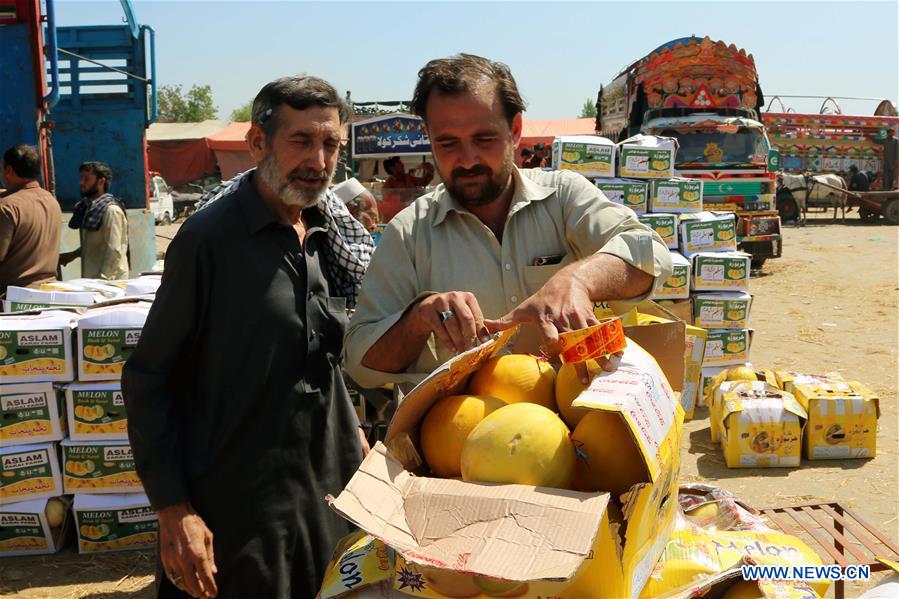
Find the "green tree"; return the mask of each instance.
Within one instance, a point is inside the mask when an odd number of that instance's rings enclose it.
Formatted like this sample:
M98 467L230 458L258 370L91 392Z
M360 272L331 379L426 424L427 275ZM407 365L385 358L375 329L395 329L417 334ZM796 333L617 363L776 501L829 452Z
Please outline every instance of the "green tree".
M159 122L197 122L216 118L217 108L213 103L211 86L207 85L200 86L194 85L185 94L181 84L161 86L158 92Z
M584 103L581 110L580 118L595 118L597 114L596 106L592 100L588 98Z
M238 122L250 122L252 118L252 99L232 111L231 116L231 121Z

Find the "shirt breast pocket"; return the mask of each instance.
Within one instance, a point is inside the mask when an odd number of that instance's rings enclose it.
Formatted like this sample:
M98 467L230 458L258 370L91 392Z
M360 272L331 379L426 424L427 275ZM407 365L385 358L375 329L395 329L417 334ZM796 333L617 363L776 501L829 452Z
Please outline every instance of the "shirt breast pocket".
M548 281L549 279L563 268L563 264L551 264L553 265L535 266L526 266L524 272L524 280L528 294L533 294L540 290Z

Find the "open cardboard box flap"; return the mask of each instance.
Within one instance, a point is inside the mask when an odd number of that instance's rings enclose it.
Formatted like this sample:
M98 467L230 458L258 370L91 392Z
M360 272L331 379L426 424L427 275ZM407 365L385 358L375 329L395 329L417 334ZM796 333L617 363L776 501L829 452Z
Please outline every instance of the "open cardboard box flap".
M564 580L572 577L589 553L610 499L607 493L588 493L519 485L500 485L418 477L405 470L400 462L391 456L383 444L377 443L341 494L328 502L335 511L396 550L408 560L422 565L446 568L515 581Z

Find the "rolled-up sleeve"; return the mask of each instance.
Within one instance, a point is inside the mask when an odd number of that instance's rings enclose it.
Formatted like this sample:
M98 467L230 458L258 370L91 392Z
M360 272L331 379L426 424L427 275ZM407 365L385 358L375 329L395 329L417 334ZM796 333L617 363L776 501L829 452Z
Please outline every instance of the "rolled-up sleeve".
M663 284L672 274L672 265L670 251L660 236L648 226L638 220L635 213L629 208L609 201L601 191L580 175L570 174L560 190L568 241L579 257L586 257L596 253L612 254L655 278L654 286ZM635 303L647 298L651 294L651 290L642 296L628 300Z
M128 431L138 473L153 507L159 509L188 499L182 455L183 407L180 402L184 400L183 374L194 342L198 318L201 311L201 289L198 242L186 224L168 248L163 276L137 346L124 367L122 388L128 419Z
M412 243L399 219L393 219L384 232L365 275L356 309L350 321L344 343L343 358L344 369L356 383L369 389L391 383L417 383L427 372L386 373L365 367L361 362L368 351L405 313L414 303L434 292L428 291L419 291L416 271L406 244ZM433 341L425 351L433 351Z

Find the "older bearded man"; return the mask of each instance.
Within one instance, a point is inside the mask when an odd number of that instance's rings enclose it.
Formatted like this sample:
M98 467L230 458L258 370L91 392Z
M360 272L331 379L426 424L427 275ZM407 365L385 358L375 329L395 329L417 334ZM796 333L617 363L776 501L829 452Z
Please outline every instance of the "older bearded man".
M337 222L327 190L349 116L348 108L330 84L314 77L287 77L267 84L255 98L248 144L258 168L244 175L207 208L188 219L169 247L162 281L138 346L124 369L123 388L137 470L160 520L159 597L314 597L334 543L350 528L327 508L322 498L340 492L360 462L364 442L338 366L348 302L352 303L361 277L358 253L343 235L348 225ZM355 233L371 241L359 224Z

